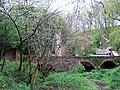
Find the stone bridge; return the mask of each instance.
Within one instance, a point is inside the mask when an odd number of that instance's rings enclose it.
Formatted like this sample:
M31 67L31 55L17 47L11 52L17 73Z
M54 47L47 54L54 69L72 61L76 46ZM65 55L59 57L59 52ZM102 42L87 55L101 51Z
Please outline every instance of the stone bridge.
M53 66L56 72L57 71L65 71L73 69L76 65L82 65L86 68L85 69L89 71L93 69L106 68L112 68L119 65L120 63L120 56L114 57L112 56L108 57L104 56L100 57L102 56L92 57L94 56L86 57L87 56L79 57L71 57L65 56L67 57L50 57L48 61L47 62L48 64ZM39 62L42 64L43 64L43 61Z

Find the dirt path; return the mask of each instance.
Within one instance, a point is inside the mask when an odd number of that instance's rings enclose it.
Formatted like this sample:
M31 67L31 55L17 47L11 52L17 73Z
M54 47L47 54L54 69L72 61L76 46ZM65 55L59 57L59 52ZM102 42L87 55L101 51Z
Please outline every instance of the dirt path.
M98 88L99 87L101 89L107 86L107 84L103 82L95 82Z

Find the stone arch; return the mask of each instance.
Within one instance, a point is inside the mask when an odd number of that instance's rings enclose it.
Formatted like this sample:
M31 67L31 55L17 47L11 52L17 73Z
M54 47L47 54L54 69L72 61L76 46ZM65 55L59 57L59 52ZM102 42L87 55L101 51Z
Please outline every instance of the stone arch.
M93 63L89 61L80 61L80 63L84 66L86 71L90 71L97 68L95 66Z
M102 62L100 66L100 68L104 68L108 69L116 67L116 66L119 64L114 61L110 60L106 60Z

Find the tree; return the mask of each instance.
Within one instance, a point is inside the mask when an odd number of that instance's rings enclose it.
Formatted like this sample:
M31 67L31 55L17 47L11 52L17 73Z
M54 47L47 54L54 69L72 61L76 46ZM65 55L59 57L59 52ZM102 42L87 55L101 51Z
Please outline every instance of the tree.
M115 20L120 21L119 17L120 15L120 4L119 0L111 0L107 1L104 1L104 3L102 3L106 6L104 8L107 14L111 19Z
M110 43L113 48L118 51L120 50L120 38L119 40L120 36L120 28L118 27L112 27L113 30L111 32L109 37L110 39Z
M1 39L0 46L1 46L0 50L2 53L2 50L7 50L7 49L16 47L18 43L18 36L16 31L13 25L7 16L2 13L0 15L0 38L1 36L0 41Z
M49 55L49 50L52 50L54 41L55 41L55 34L60 32L62 37L66 35L63 33L67 32L63 29L66 29L65 23L63 19L60 15L55 15L58 13L56 8L55 12L54 10L53 12L48 10L49 8L49 6L45 7L45 8L37 6L26 4L24 6L24 2L17 2L13 1L11 5L10 1L9 4L6 0L6 2L3 7L2 5L1 8L0 12L2 12L8 19L12 25L11 27L13 27L15 31L16 30L15 34L16 33L18 37L18 41L17 45L20 49L21 53L20 54L20 60L19 71L21 71L24 69L22 64L23 62L23 49L26 48L26 50L29 54L29 58L30 57L30 53L33 49L35 51L36 57L40 52L40 58L38 57L37 56L38 61L37 65L35 68L39 69L39 61L42 59L45 65L46 65L46 60L49 58L48 53ZM31 68L31 62L29 59L29 65L28 63L29 69L28 81L27 84L29 84L31 83L31 88L32 90L33 86L31 82L32 79L34 82L33 78L36 73L32 73ZM46 76L47 71L43 70L45 71L40 71L42 72L44 76L42 77ZM6 7L6 4L12 6L10 7ZM45 66L44 66L45 69L47 67ZM65 42L61 42L62 44ZM12 28L11 31L13 31ZM6 33L5 35L7 35Z
M0 61L2 57L2 60L4 56L4 60L1 68L1 72L3 70L5 62L5 58L4 55L5 53L8 49L16 47L18 44L18 35L16 31L13 26L13 25L9 19L5 16L2 14L0 14L1 18L0 25L0 42L1 40L0 45Z
M32 48L33 49L38 62L41 61L45 62L42 64L44 64L44 68L46 68L47 64L46 66L48 59L49 61L50 53L55 52L54 54L58 53L57 52L57 48L58 49L65 43L66 33L67 35L66 28L67 30L66 24L62 17L59 14L55 15L51 17L45 22L43 23L41 27L40 26L37 32L31 39L31 44L30 44ZM64 37L64 41L63 41L59 43L57 43L58 39L57 37L56 39L56 35L59 34L62 40ZM45 72L44 70L43 74ZM51 14L50 12L49 14Z
M23 52L22 47L23 49L23 43L27 41L26 40L30 39L36 32L38 29L42 24L43 23L49 18L56 13L57 9L50 14L48 16L48 13L46 13L50 6L50 4L43 9L42 10L40 6L40 9L39 6L36 10L34 7L34 5L24 5L24 2L20 1L14 2L16 1L9 2L5 1L4 7L2 4L1 7L1 12L3 13L7 16L8 16L10 20L11 20L15 27L18 33L19 39L20 43L19 41L20 53L20 63L19 70L21 70L22 64L22 56ZM38 17L40 18L36 18L37 14L42 16ZM26 15L28 18L27 22L26 20L25 22L26 18L27 20ZM6 4L10 6L8 7L6 7ZM25 30L26 31L29 31L27 32L26 33L26 35L25 34ZM41 11L42 13L41 15L40 13ZM27 23L27 24L24 23L28 22ZM36 12L37 12L39 13L35 13ZM26 36L27 37L23 37L25 36ZM29 33L29 36L28 34Z
M102 5L103 10L105 14L106 20L106 24L104 24L108 26L106 26L107 30L107 39L111 41L110 42L109 44L115 48L117 51L119 48L119 39L118 41L119 35L118 36L119 30L119 25L118 27L119 23L120 20L119 19L120 13L120 9L119 11L120 4L119 0L110 0L106 1L104 0L103 2L99 2L95 1L99 4Z

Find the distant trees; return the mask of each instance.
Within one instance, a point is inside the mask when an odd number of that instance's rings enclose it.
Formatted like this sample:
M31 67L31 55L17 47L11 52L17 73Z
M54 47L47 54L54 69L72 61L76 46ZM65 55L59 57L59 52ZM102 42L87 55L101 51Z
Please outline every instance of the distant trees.
M120 45L119 35L120 37L119 33L120 35L120 1L118 0L109 0L108 2L104 2L106 13L107 14L109 18L109 22L108 23L110 28L109 29L109 37L111 46L115 49L118 50L120 49L119 45Z
M105 7L104 9L105 9L107 15L113 20L120 21L120 16L119 18L120 14L120 1L118 0L112 0L106 1L104 0L104 3L103 3Z
M120 30L119 26L120 18L119 20L120 13L120 9L119 11L120 4L119 0L112 0L106 1L104 0L103 2L99 2L95 1L102 6L103 11L105 15L104 14L105 20L105 22L103 26L105 27L105 32L103 32L107 35L103 36L107 39L107 42L109 39L109 42L108 42L110 46L111 46L115 49L118 50L119 49L119 45L120 41L118 40L119 36L119 35L116 34L119 33L119 28Z
M110 28L112 29L110 35L109 34L110 42L111 46L116 50L120 52L120 38L119 40L120 36L120 27L116 27L118 26Z
M87 36L89 39L88 43L91 43L89 44L90 46L92 51L90 52L94 52L95 48L105 48L109 46L112 46L115 50L117 46L118 47L119 40L116 40L120 37L118 35L114 36L116 34L114 33L119 33L119 22L120 14L119 15L120 9L119 11L120 4L119 0L106 0L100 1L94 0L90 0L90 2L87 2L87 0L76 0L73 14L68 14L67 16L68 26L71 30L71 34L70 38L71 38L70 40L76 41L77 36L78 37L82 37ZM81 51L82 45L81 43L80 45L80 50L78 51ZM72 43L73 45L74 47L76 43ZM81 52L87 52L85 51L87 50L83 51ZM113 39L116 38L115 40ZM70 45L72 46L71 43ZM116 30L117 28L118 30Z

